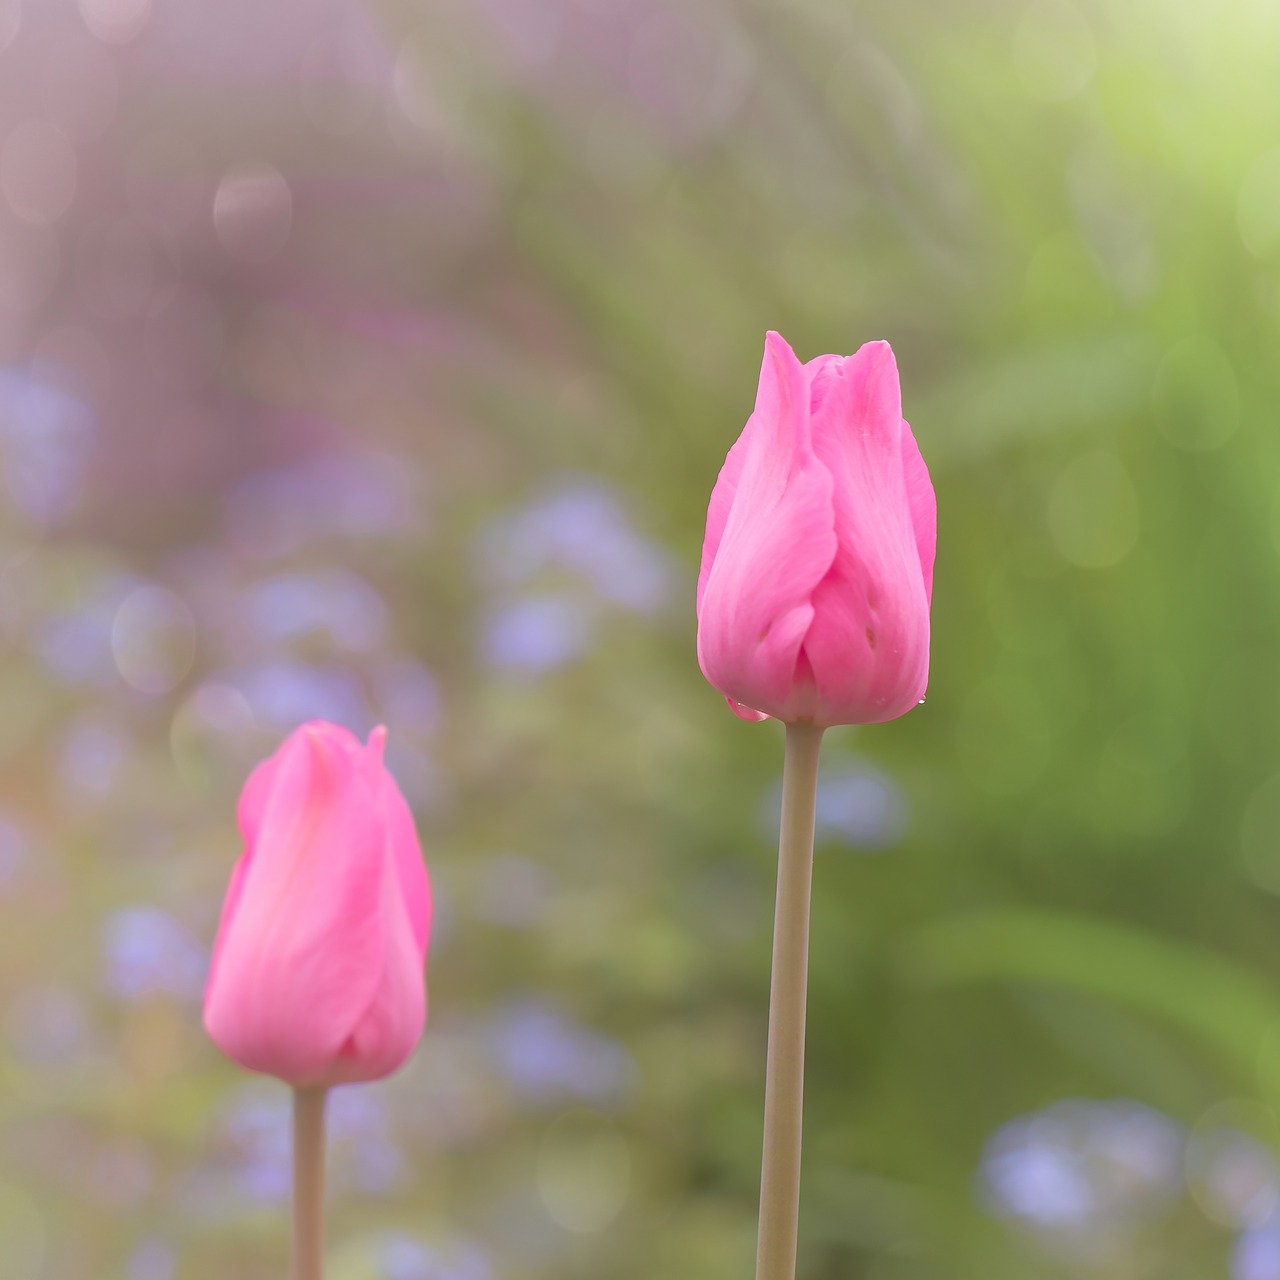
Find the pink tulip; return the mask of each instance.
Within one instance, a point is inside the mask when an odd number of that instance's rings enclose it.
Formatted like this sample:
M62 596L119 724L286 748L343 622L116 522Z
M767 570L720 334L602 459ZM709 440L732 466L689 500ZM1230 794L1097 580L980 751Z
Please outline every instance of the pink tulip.
M301 726L251 774L241 794L237 816L246 847L231 876L205 994L204 1015L207 1032L226 1054L250 1070L272 1074L297 1087L369 1080L390 1074L408 1058L423 1030L426 1003L424 969L431 914L430 888L410 810L382 761L385 729L376 729L366 745L337 725L319 721Z
M931 593L936 533L936 507L932 484L909 427L902 417L897 367L888 342L868 342L850 357L823 355L803 365L778 333L768 333L754 412L726 459L711 497L697 593L699 663L704 674L742 718L811 722L817 726L885 721L902 715L923 698L928 674Z

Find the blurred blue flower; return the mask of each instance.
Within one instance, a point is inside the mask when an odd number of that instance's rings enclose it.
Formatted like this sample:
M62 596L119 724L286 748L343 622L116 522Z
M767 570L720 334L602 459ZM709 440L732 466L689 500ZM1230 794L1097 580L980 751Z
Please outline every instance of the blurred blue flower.
M44 619L36 628L35 641L36 651L50 672L64 681L76 683L89 681L109 673L114 667L111 651L111 637L114 609L98 603Z
M360 576L339 568L307 573L278 574L248 588L244 595L247 613L259 633L270 640L289 641L319 631L325 631L339 650L361 653L374 651L384 638L388 613L382 596Z
M350 452L312 457L295 465L259 472L241 481L228 495L226 511L230 540L260 557L282 556L313 540L327 536L363 537L415 531L421 524L420 507L412 467L406 459L370 452Z
M288 1199L291 1182L291 1104L288 1092L251 1082L231 1094L219 1128L224 1140L220 1166L236 1191L252 1200L276 1203ZM366 1087L332 1089L327 1102L328 1178L331 1194L339 1196L354 1189L367 1196L384 1195L402 1179L406 1166L393 1136L394 1127L382 1090Z
M112 641L117 612L122 602L140 587L147 585L144 579L132 574L111 572L81 586L76 604L42 619L34 629L34 649L49 671L62 680L73 683L95 683L107 687L117 683L118 675Z
M815 815L815 840L819 843L827 841L848 845L856 851L878 851L892 846L900 840L907 823L906 803L900 787L888 775L859 759L834 756L824 762L819 782ZM762 829L771 839L777 836L781 812L782 782L780 777L760 805L760 824Z
M652 612L662 607L669 595L672 574L664 551L634 531L617 496L598 480L590 478L565 485L513 514L492 521L482 534L476 552L482 578L498 588L525 585L549 567L561 567L575 572L603 599L635 611Z
M291 1188L291 1111L288 1092L275 1090L268 1092L256 1081L233 1092L227 1100L220 1128L227 1147L226 1168L235 1187L252 1201L267 1203L283 1203L289 1199Z
M378 1271L383 1280L437 1280L436 1254L426 1244L411 1236L399 1233L387 1233L378 1246Z
M162 910L152 907L134 907L117 911L107 921L103 943L104 959L104 980L109 990L125 1000L140 1000L158 991L186 999L197 999L202 993L207 967L206 953L189 930Z
M56 367L33 364L0 367L0 444L9 494L18 512L40 527L59 520L73 508L82 488L97 420L89 405L58 382Z
M492 1019L487 1028L487 1041L500 1066L517 1091L533 1102L549 1102L569 1095L601 1105L618 1102L631 1089L635 1067L623 1047L609 1037L568 1020L555 1006L529 998L512 1004Z
M125 1268L125 1280L171 1280L176 1274L176 1256L172 1247L157 1239L152 1238L140 1242L129 1256Z
M482 639L484 660L499 670L534 674L548 671L567 664L583 656L591 642L593 627L586 611L580 603L564 597L543 596L512 601L499 606L487 620Z
M900 839L906 824L906 808L901 789L887 774L860 762L851 762L823 770L818 790L816 816L816 839L850 843L857 849L876 850L891 846Z
M1190 1185L1202 1208L1216 1221L1235 1228L1246 1228L1259 1225L1271 1218L1280 1204L1280 1164L1269 1147L1250 1135L1228 1126L1217 1126L1197 1132L1192 1143L1188 1161Z
M129 742L123 730L111 724L86 717L73 723L62 739L60 755L60 776L71 791L89 799L101 799L115 787L120 778L127 760Z
M373 682L381 719L393 729L402 727L416 735L429 734L434 730L439 716L440 700L437 681L427 668L410 660L386 662L373 673Z
M1035 1229L1067 1236L1078 1234L1083 1242L1092 1243L1098 1234L1158 1210L1179 1187L1183 1132L1170 1118L1140 1103L1125 1100L1097 1101L1070 1099L1006 1123L989 1139L982 1158L982 1184L990 1205L999 1214L1017 1219Z
M375 1195L387 1192L401 1179L405 1170L403 1157L391 1137L391 1123L382 1092L368 1088L353 1089L342 1088L331 1091L328 1106L328 1125L335 1185L340 1188L347 1178L366 1194Z
M388 1232L381 1238L377 1254L379 1280L492 1280L493 1270L483 1251L472 1243L455 1241L443 1247L429 1245L408 1233Z
M27 855L28 849L27 837L21 828L4 815L0 813L0 890L14 879Z
M237 689L244 697L259 724L281 733L289 731L306 720L321 718L340 724L361 735L372 727L370 713L353 671L341 666L317 666L297 661L279 660L218 673L216 679Z
M1280 1280L1280 1221L1272 1219L1261 1225L1250 1227L1239 1236L1232 1254L1230 1268L1231 1280Z

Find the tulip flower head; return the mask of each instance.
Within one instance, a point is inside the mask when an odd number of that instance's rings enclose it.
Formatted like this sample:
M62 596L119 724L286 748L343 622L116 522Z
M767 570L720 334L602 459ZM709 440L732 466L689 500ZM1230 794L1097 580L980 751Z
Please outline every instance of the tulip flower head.
M769 332L754 411L726 460L711 496L697 592L698 656L703 673L742 718L811 722L818 726L885 721L902 715L923 699L928 677L930 607L936 535L936 503L929 474L902 413L897 365L888 342L868 342L850 357L823 355L802 365L786 341Z
M340 726L318 721L301 726L249 776L239 800L238 819L246 847L233 871L214 948L204 1003L204 1023L211 1037L228 1056L250 1070L274 1075L297 1087L370 1080L390 1074L407 1059L422 1034L426 1004L424 970L431 915L430 888L411 813L382 759L386 730L376 729L366 745Z

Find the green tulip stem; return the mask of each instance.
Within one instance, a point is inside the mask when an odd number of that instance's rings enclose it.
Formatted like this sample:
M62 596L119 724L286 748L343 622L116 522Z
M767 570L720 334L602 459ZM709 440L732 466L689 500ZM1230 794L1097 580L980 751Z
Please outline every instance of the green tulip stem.
M321 1086L295 1088L293 1096L293 1163L294 1179L293 1208L294 1280L323 1280L324 1198L325 1176L325 1112L327 1089Z
M818 764L823 730L808 723L788 724L786 738L767 1052L762 1168L756 1280L795 1280L800 1190L804 1057L810 906Z

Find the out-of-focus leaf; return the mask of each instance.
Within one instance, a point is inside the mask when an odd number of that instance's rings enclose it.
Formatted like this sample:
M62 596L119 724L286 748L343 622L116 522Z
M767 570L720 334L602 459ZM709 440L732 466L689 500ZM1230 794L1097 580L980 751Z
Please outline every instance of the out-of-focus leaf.
M1243 1076L1252 1077L1265 1036L1280 1020L1280 994L1255 972L1206 948L1102 918L1040 911L1011 910L967 915L927 926L908 939L902 951L903 972L917 983L939 985L995 980L1022 981L1068 986L1124 1003L1183 1028Z
M1126 417L1145 406L1159 354L1149 337L1140 333L1114 333L1014 352L949 382L945 390L914 411L929 441L933 456L960 459L980 456L1019 440L1077 430Z

